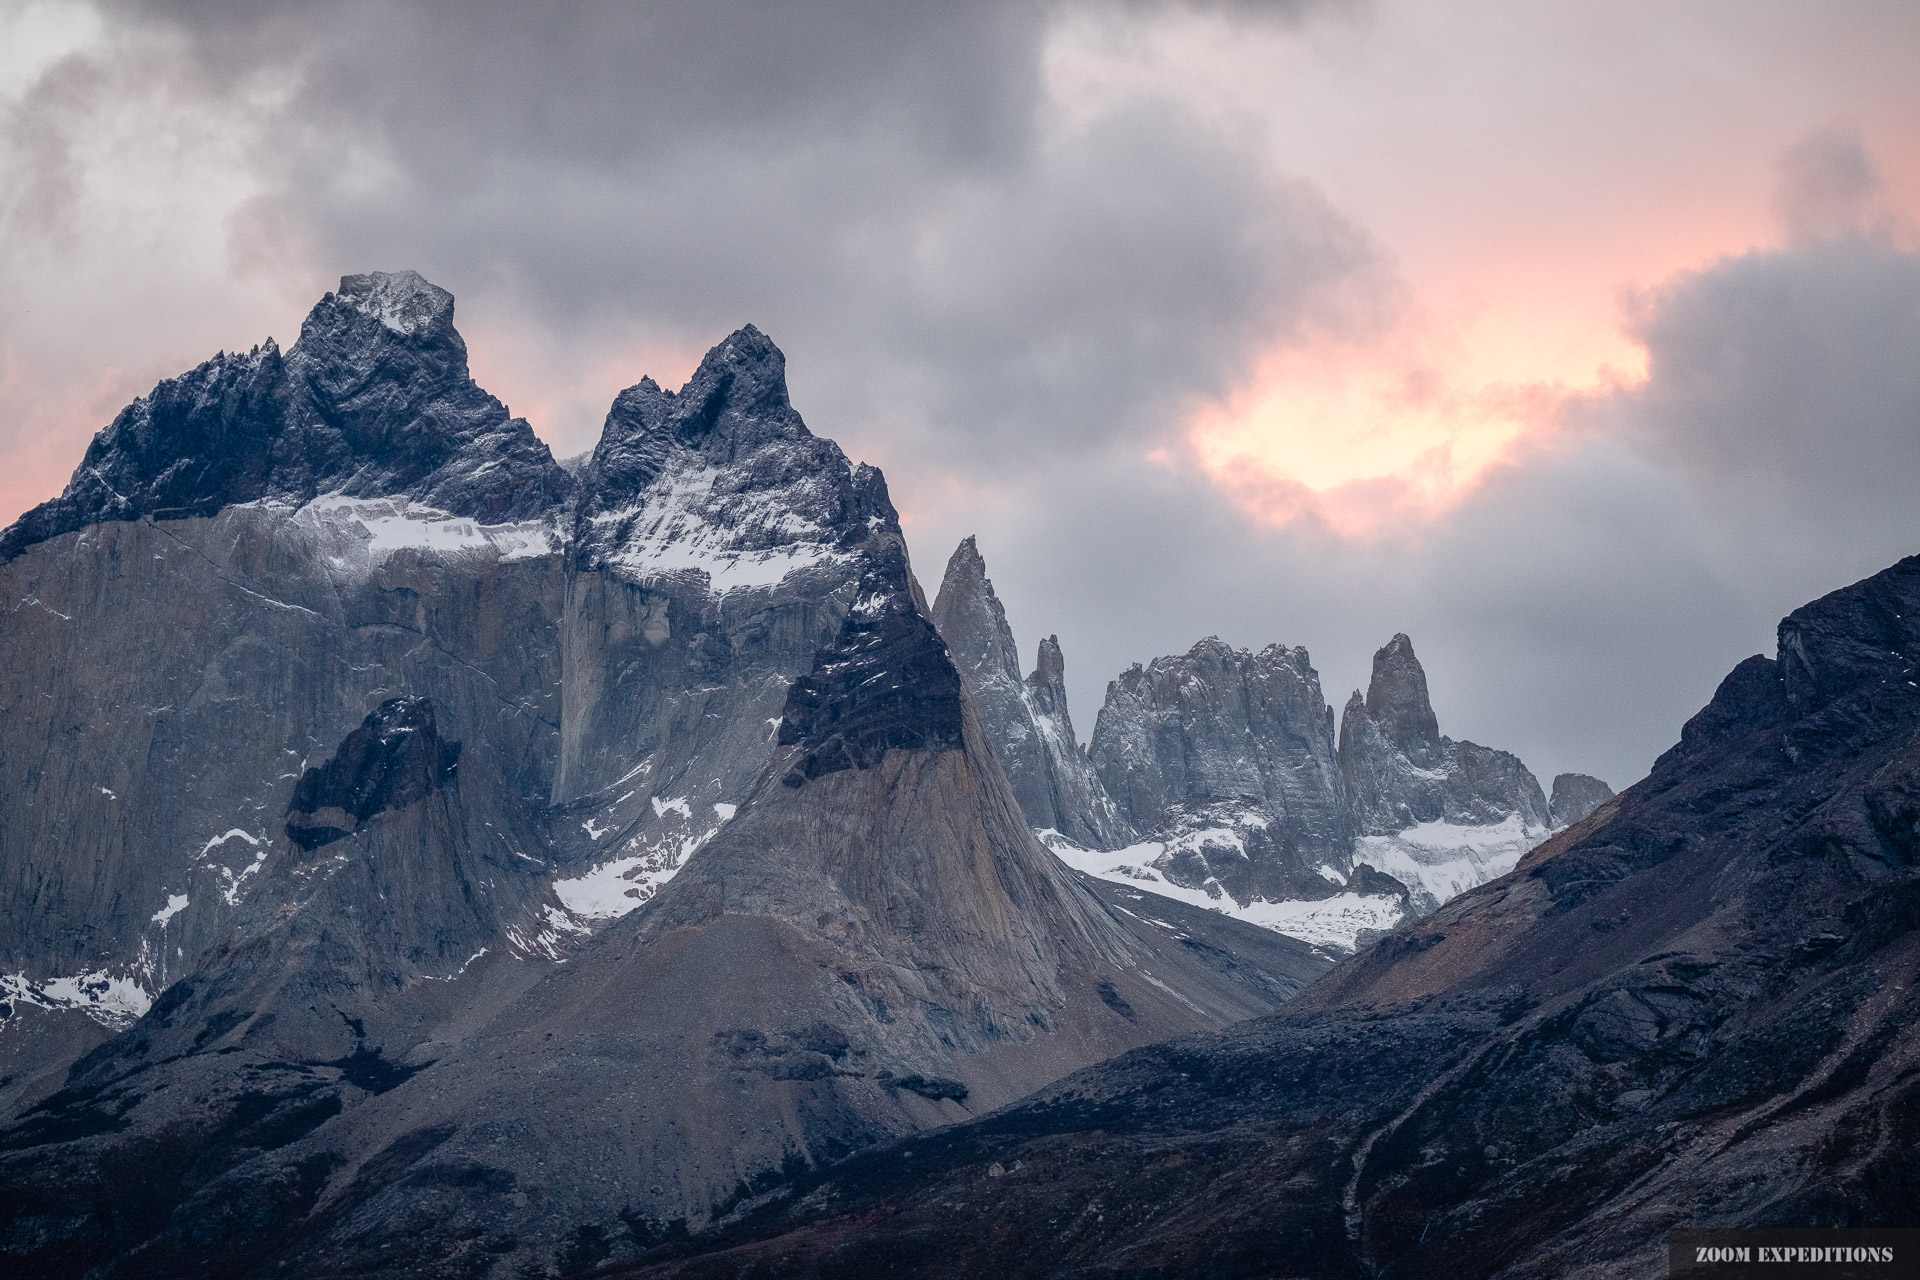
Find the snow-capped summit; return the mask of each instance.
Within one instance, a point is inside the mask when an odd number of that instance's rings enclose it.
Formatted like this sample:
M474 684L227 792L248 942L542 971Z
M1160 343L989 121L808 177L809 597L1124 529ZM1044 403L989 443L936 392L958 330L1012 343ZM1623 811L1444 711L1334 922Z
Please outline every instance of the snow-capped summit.
M409 269L394 273L378 272L343 277L335 296L338 302L381 322L386 328L403 335L413 335L428 330L451 330L454 300L451 293L429 282L417 272Z

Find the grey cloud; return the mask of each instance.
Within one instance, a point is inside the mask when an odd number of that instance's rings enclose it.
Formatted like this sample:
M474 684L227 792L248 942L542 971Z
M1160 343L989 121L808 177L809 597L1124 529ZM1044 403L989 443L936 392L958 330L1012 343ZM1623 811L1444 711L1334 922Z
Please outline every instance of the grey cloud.
M1712 515L1734 571L1805 578L1835 563L1855 563L1856 552L1882 559L1920 549L1920 512L1912 498L1914 477L1920 476L1920 258L1879 239L1842 239L1731 258L1672 283L1645 306L1633 329L1648 350L1650 376L1644 387L1600 408L1651 456L1674 468Z
M1884 186L1879 170L1857 133L1836 128L1817 130L1788 149L1779 161L1779 180L1774 203L1775 213L1792 242L1801 243L1860 236L1870 230Z
M1305 183L1274 176L1253 142L1202 124L1169 102L1140 97L1073 128L1044 119L1039 93L1046 5L458 5L458 12L360 2L343 8L178 9L212 92L278 67L300 87L265 134L259 165L274 187L253 213L254 258L289 240L339 267L413 265L475 305L523 314L588 346L625 327L677 334L697 346L751 319L789 348L801 405L856 450L979 475L1003 469L1009 441L1031 458L1128 443L1164 430L1193 396L1222 393L1242 378L1258 349L1306 326L1365 326L1389 296L1373 245ZM1273 6L1277 20L1298 21L1327 4Z
M1496 473L1464 506L1420 535L1360 544L1296 525L1264 527L1230 506L1200 477L1120 460L1061 473L913 534L921 562L942 555L961 534L976 532L1029 664L1039 636L1060 633L1077 723L1089 732L1107 682L1129 663L1184 650L1205 633L1254 648L1273 642L1307 645L1333 704L1367 681L1371 652L1398 630L1412 633L1428 669L1444 731L1518 752L1538 771L1579 770L1622 783L1636 780L1733 663L1768 644L1773 623L1788 606L1740 592L1724 581L1704 553L1705 522L1675 479L1613 440L1595 438L1541 450Z
M404 5L354 1L340 6L233 4L128 9L109 61L65 73L138 84L178 76L219 113L263 112L252 170L266 191L239 228L248 262L284 260L301 285L367 267L415 266L460 295L462 323L509 315L556 354L553 380L582 381L633 333L670 334L696 349L751 320L787 349L795 401L815 428L887 468L924 574L975 531L1030 659L1040 634L1061 633L1078 722L1089 730L1105 681L1124 667L1217 632L1236 644L1306 643L1334 699L1365 679L1371 650L1400 629L1417 639L1446 731L1517 751L1544 775L1571 768L1631 782L1738 658L1768 646L1773 620L1801 601L1920 547L1910 487L1920 424L1920 264L1871 231L1872 169L1836 134L1786 161L1781 212L1798 237L1790 249L1730 259L1650 294L1633 320L1653 369L1646 387L1570 407L1565 432L1493 473L1461 507L1422 532L1356 545L1302 522L1275 529L1252 522L1199 475L1141 460L1192 399L1232 387L1274 339L1332 329L1361 337L1398 305L1385 254L1309 185L1276 175L1260 144L1147 95L1068 127L1042 107L1044 34L1057 5ZM1203 7L1234 21L1312 21L1328 6L1223 3ZM41 115L48 199L58 198L65 116ZM537 424L565 448L588 444L595 420Z
M378 139L427 181L457 189L484 186L491 178L485 157L534 154L556 163L622 167L726 137L764 151L805 144L823 133L897 132L943 164L976 164L1018 147L1039 88L1034 51L1045 22L1045 6L989 1L964 5L853 0L803 5L768 5L746 0L635 4L612 0L577 3L405 3L365 0L322 6L285 1L279 3L130 5L129 17L165 20L190 35L211 81L232 81L237 71L291 71L302 85L297 104L307 124Z
M1643 386L1567 406L1565 427L1496 468L1459 507L1423 530L1362 544L1329 536L1304 521L1273 529L1245 518L1199 477L1118 459L1050 472L914 534L923 560L974 531L1028 657L1039 635L1061 633L1077 722L1089 728L1107 681L1128 663L1183 649L1208 632L1249 647L1276 641L1307 644L1333 701L1365 680L1370 652L1399 629L1413 634L1428 668L1444 730L1517 752L1544 776L1563 769L1597 773L1619 786L1637 779L1737 660L1772 648L1776 620L1796 606L1920 550L1920 511L1911 498L1920 467L1920 258L1877 241L1851 240L1747 254L1680 277L1642 303L1634 333L1649 346L1650 378Z

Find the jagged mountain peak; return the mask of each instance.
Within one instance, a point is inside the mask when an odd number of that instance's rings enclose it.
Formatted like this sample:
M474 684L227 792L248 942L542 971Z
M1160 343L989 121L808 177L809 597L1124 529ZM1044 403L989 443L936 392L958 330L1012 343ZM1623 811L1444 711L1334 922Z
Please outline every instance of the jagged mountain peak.
M533 520L549 515L570 496L574 484L530 428L469 378L465 343L453 326L453 295L409 271L345 276L306 316L299 340L283 354L271 339L243 355L223 353L134 401L96 436L61 496L27 513L0 537L0 563L40 542L107 521L204 517L265 498L296 507L328 493L357 500L394 498L487 523Z
M416 271L409 269L396 272L377 272L343 276L332 298L340 304L380 321L383 326L397 333L410 336L427 332L451 332L455 298L450 292L428 281Z
M932 612L933 620L980 697L995 697L989 686L1018 686L1020 677L1017 647L1003 607L997 597L973 534L960 542L948 561Z
M1437 720L1431 705L1426 675L1407 634L1398 633L1374 654L1371 679L1364 703L1370 718L1397 748L1416 751L1437 746L1440 735Z
M1464 828L1488 828L1473 838L1486 857L1485 867L1506 867L1549 828L1549 808L1546 796L1525 764L1512 754L1442 736L1432 707L1425 673L1408 637L1400 632L1375 653L1371 681L1364 698L1357 690L1347 703L1340 727L1339 748L1353 825L1365 855L1386 860L1391 871L1416 886L1416 898L1428 910L1464 886L1437 846L1400 845L1399 834L1437 822L1457 835ZM1488 877L1475 872L1474 884Z
M1028 677L1029 684L1052 687L1062 687L1064 682L1064 656L1057 635L1050 634L1039 643L1035 669Z
M1041 645L1037 671L1022 679L1016 642L973 535L967 536L951 556L931 615L974 696L1023 812L1034 829L1057 831L1076 843L1105 848L1124 841L1125 828L1075 735L1063 684L1064 660L1055 636Z
M969 534L961 540L949 560L946 570L946 578L950 580L976 580L984 582L986 578L985 562L977 548L977 535Z
M708 350L692 377L677 393L663 388L649 375L617 394L609 411L600 438L582 475L582 497L577 507L582 518L623 510L664 472L675 450L692 450L704 465L724 468L752 455L770 442L814 440L789 400L783 353L762 331L748 323ZM787 483L799 471L822 471L835 462L844 470L844 456L828 441L823 448L814 448L800 465L774 468L779 474L755 475L748 487Z
M808 436L808 431L789 401L783 352L765 334L749 323L710 349L689 381L674 398L670 424L677 438L718 458L730 458L769 440Z
M289 359L327 399L349 396L373 383L411 384L423 391L467 378L467 346L454 325L454 296L410 270L342 276L337 289L324 295L303 320L300 337L288 353Z

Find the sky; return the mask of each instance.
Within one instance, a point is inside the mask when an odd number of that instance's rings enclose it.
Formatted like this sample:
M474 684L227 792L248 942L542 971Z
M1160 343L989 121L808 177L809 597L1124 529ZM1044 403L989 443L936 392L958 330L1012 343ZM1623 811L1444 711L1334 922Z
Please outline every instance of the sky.
M612 395L645 374L678 386L710 345L751 321L787 352L792 400L814 430L884 469L929 591L958 540L974 533L1025 654L1057 632L1083 738L1113 675L1213 633L1241 647L1306 644L1337 708L1395 631L1413 636L1445 733L1518 752L1544 782L1563 769L1634 782L1739 658L1769 651L1782 614L1920 548L1920 8L1908 3L1124 0L613 3L0 0L0 521L60 491L90 437L131 399L221 350L296 337L301 316L342 274L413 267L454 293L475 376L564 456L590 449Z

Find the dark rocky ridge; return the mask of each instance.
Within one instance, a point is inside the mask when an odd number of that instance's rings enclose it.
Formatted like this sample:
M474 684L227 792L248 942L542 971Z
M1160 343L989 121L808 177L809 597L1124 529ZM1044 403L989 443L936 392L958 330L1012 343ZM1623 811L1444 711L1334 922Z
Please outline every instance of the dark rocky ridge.
M416 279L350 280L311 317L301 344L346 354L331 375L281 383L291 408L262 418L267 464L191 492L203 507L62 508L94 522L19 544L0 574L22 604L4 638L14 679L0 684L0 776L13 803L0 816L6 969L50 976L109 970L160 997L123 1034L43 1035L63 1013L39 1009L0 1024L9 1120L0 1130L0 1243L9 1265L39 1275L380 1274L565 1263L578 1244L694 1225L791 1169L1000 1102L1118 1049L1275 1008L1325 966L1308 948L1206 913L1138 915L1068 872L1033 843L920 598L882 477L807 432L787 402L780 352L750 328L720 343L677 395L644 383L621 396L570 509L515 453L513 420L470 384L444 297ZM206 427L241 413L209 391L193 430L132 431L137 405L95 447L162 496ZM450 440L454 450L430 468L406 460ZM372 505L296 504L310 490ZM508 487L487 462L496 427Z
M1797 610L1781 623L1778 656L1742 662L1646 778L1531 853L1514 873L1465 894L1342 965L1278 1017L1149 1048L1089 1069L991 1117L862 1155L793 1188L729 1230L662 1251L656 1265L623 1274L692 1277L747 1274L1090 1275L1598 1277L1660 1273L1670 1226L1907 1226L1920 1175L1920 629L1920 556Z
M800 760L784 775L783 784L792 787L843 769L865 769L879 765L889 750L944 752L963 748L962 682L941 638L906 591L885 591L887 577L903 583L908 575L902 562L891 575L871 574L862 584L861 599L848 615L834 644L818 651L812 671L791 683L777 736L779 746L800 748Z
M1548 807L1550 823L1556 828L1564 828L1582 820L1615 794L1605 782L1588 775L1572 773L1562 773L1554 777Z
M439 738L432 700L417 696L389 700L373 711L324 765L308 768L296 785L287 810L286 835L306 853L347 835L378 814L407 807L451 783L459 762L460 744Z
M300 338L284 355L271 340L246 354L221 355L134 402L96 437L62 495L27 512L0 536L0 563L33 545L101 522L212 516L225 508L268 498L300 504L328 492L355 497L405 497L440 510L490 523L536 519L553 513L569 496L573 483L528 426L470 381L465 344L453 326L453 297L410 272L346 276L305 318Z

